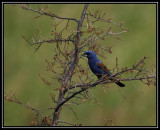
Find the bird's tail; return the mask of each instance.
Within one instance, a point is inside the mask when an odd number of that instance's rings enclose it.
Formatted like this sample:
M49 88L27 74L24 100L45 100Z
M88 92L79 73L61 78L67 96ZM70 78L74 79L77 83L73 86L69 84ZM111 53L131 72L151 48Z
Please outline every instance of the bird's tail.
M115 82L117 85L121 87L125 87L126 86L122 83L118 81L119 82Z

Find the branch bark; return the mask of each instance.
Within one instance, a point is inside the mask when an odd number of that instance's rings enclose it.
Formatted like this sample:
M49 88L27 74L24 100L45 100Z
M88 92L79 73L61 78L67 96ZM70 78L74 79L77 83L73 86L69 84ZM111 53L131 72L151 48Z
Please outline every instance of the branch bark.
M84 7L83 12L82 12L80 20L79 19L78 24L77 31L76 40L74 44L75 44L75 48L71 58L71 63L69 68L66 74L61 87L59 94L58 101L57 105L53 114L52 126L57 126L60 113L60 112L62 108L61 106L65 103L63 100L63 98L65 94L67 87L68 82L71 78L74 70L79 60L79 46L80 38L81 30L84 18L85 18L85 14L87 10L88 6L88 4L85 4Z

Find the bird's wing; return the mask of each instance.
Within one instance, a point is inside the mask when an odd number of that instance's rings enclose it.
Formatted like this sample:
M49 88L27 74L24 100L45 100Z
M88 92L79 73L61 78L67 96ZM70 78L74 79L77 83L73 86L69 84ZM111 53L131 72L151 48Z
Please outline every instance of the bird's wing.
M97 67L104 71L105 73L111 75L112 74L108 68L103 64L101 63L97 63Z
M102 70L107 74L107 77L105 77L107 80L110 79L114 81L115 79L115 83L121 87L125 87L125 84L121 83L120 81L116 81L116 78L112 77L113 78L108 78L108 76L112 75L112 74L108 68L103 64L101 63L97 63L97 67Z

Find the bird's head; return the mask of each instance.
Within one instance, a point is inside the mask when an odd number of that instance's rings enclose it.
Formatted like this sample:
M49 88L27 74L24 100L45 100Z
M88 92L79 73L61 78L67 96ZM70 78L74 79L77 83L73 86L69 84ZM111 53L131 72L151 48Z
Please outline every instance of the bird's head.
M84 56L88 58L88 59L92 59L97 58L95 52L91 51L87 51L82 55Z

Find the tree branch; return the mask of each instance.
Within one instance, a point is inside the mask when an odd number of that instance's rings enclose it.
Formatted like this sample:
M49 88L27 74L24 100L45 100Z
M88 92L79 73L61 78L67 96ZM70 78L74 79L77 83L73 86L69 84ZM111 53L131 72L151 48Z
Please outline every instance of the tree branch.
M49 11L47 11L49 12L45 11L45 8L43 9L36 10L32 8L28 5L28 7L25 5L24 4L20 5L16 4L11 4L14 6L20 7L26 10L29 10L37 13L41 15L42 17L42 15L49 16L52 18L55 18L65 20L70 20L74 21L78 23L79 21L77 19L73 18L67 18L58 16L53 13Z
M82 26L83 20L84 20L84 16L87 10L88 6L88 4L85 4L81 17L80 21L78 23L77 31L76 40L74 44L75 44L75 48L71 58L71 63L67 73L66 72L65 79L63 80L64 82L62 84L61 89L59 93L58 101L57 106L53 114L53 118L52 123L53 126L56 126L58 122L59 115L61 108L62 105L58 105L60 104L64 104L62 102L65 93L64 90L65 92L67 88L66 87L68 83L68 82L71 78L74 70L79 60L79 48L80 34Z

